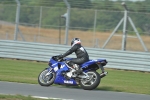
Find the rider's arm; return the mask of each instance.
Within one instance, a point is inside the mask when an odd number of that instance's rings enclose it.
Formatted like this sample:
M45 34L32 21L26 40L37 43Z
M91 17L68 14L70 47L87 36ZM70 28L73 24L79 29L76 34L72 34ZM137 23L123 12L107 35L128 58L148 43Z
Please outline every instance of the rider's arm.
M75 44L74 46L65 53L64 52L63 57L65 57L71 54L77 50L78 48L78 44Z

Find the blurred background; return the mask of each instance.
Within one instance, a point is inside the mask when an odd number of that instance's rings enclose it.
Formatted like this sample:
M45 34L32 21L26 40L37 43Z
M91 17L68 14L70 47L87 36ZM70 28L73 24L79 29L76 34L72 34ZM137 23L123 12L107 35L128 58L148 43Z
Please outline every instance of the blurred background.
M52 44L70 45L71 38L77 37L81 39L83 46L87 47L96 48L102 48L109 37L115 29L119 23L125 15L125 11L128 9L127 14L131 19L133 23L131 23L127 20L125 29L124 26L124 22L121 23L112 37L105 47L104 49L108 49L121 50L122 47L123 33L124 28L127 36L126 43L126 51L140 51L144 52L145 50L140 42L142 41L149 52L150 50L150 0L0 0L0 39L3 40L28 41L26 42L36 42ZM134 25L141 39L139 39L136 33L131 24L135 24ZM122 1L126 4L127 9L123 8ZM68 14L66 19L66 14Z

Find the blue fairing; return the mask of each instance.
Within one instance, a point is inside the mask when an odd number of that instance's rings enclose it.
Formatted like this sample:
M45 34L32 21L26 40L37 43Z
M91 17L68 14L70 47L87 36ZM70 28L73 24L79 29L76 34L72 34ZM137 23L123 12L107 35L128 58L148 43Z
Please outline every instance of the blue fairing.
M57 76L54 82L56 84L66 84L77 85L76 81L73 79L67 80L61 75L59 76Z
M55 69L56 68L57 69L57 67L55 65L55 68L54 68L55 72L56 72L56 77L54 83L57 84L68 84L77 85L75 80L73 79L67 80L63 77L65 76L62 76L62 72L64 71L68 71L69 69L65 63L63 62L61 62L56 64L58 66L57 64L60 64L60 69L59 67L58 70L57 70L55 70Z
M62 72L69 72L69 69L65 62L67 60L73 59L71 58L65 58L65 60L61 61L57 61L57 58L56 60L55 56L51 58L49 62L49 64L50 68L47 69L50 70L51 67L52 69L52 71L56 73L56 77L54 81L55 84L66 84L77 85L76 81L74 79L66 80L64 76L63 77ZM95 60L88 60L90 61L83 63L85 64L80 65L81 67L85 69L86 68L85 72L86 72L90 69L87 69L86 67L96 63L97 62L101 62L106 60L104 59L97 59Z
M69 69L66 65L65 63L60 63L61 65L59 70L55 72L57 72L56 76L57 75L60 76L62 71L68 71Z
M83 68L96 63L97 62L102 62L106 60L107 59L97 59L95 60L89 60L89 61L82 64L81 67Z

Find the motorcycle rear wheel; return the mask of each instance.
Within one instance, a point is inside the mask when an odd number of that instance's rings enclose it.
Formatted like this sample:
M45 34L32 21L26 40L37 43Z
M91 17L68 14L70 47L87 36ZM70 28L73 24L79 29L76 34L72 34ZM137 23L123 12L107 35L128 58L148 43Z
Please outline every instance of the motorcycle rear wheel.
M46 69L44 70L39 74L38 79L38 83L42 86L49 86L53 84L55 79L56 75L55 73L50 73L50 74L46 76L46 75L49 71Z
M79 83L81 87L85 90L92 90L96 88L100 83L101 79L99 73L95 71L90 71L86 73L90 76L90 79L86 79L80 80L80 81Z

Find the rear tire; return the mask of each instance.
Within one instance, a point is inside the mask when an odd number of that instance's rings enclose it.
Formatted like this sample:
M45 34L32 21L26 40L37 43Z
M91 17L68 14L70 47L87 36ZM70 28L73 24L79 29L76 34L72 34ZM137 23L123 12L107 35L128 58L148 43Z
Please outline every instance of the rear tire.
M89 79L80 80L79 84L80 84L81 87L85 90L92 90L96 88L100 83L101 79L99 73L95 71L90 71L86 73L90 76L91 76L90 81L87 80Z
M55 73L50 73L49 75L45 76L49 71L46 69L44 70L39 74L38 79L38 83L42 86L49 86L53 84L55 79L56 75Z

